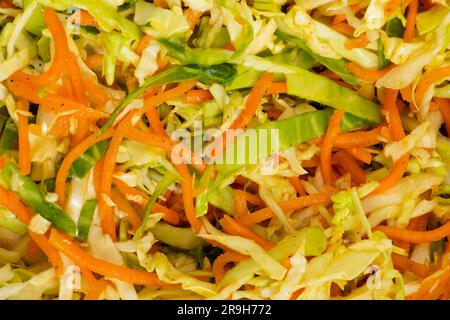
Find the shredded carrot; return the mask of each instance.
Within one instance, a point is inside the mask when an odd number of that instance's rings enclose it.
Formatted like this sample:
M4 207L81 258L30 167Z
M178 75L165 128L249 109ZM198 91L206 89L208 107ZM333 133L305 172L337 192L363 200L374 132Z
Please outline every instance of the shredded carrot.
M293 177L289 178L289 180L292 185L296 190L299 196L303 196L307 195L306 191L304 187L300 178L298 177Z
M345 110L339 108L333 115L330 120L327 131L322 141L321 148L321 156L320 154L321 162L321 170L325 184L330 185L332 184L332 178L331 174L332 166L331 158L332 154L332 150L334 145L334 140L341 130L340 127L342 119L345 113Z
M51 8L47 7L44 12L44 18L51 33L54 41L55 53L51 66L46 72L40 75L29 75L19 71L13 74L18 81L26 82L37 87L41 87L51 85L61 78L65 70L66 58L64 53L69 51L68 46L67 39L63 24L61 23L55 10Z
M429 265L421 264L418 263L404 256L400 255L394 253L393 255L392 253L392 258L394 265L394 267L402 272L404 272L409 271L418 276L423 278L427 277L430 273L430 269Z
M392 138L397 141L402 140L405 136L405 132L401 120L396 103L397 98L398 94L398 90L389 89L385 89L385 95L383 103L383 108L387 113L388 121L391 133Z
M406 27L404 32L404 36L403 38L404 42L412 42L412 41L414 37L416 22L416 17L418 12L419 2L418 0L412 0L408 7L408 13L406 19Z
M327 69L319 74L323 76L324 76L334 81L338 81L342 79L339 75L332 71Z
M77 24L83 26L98 27L99 25L98 23L92 15L88 12L84 10L79 10L73 14L69 17L68 21L73 24Z
M97 196L98 200L98 209L102 227L105 234L109 234L114 242L117 238L115 227L115 217L113 208L108 204L105 198L111 196L111 189L113 181L113 177L117 155L119 151L122 142L125 137L125 134L131 126L131 119L136 112L131 112L126 117L119 125L113 135L108 149L105 155L100 184L100 192Z
M68 62L67 66L71 82L74 89L74 93L76 101L84 105L88 105L88 99L87 99L85 87L82 75L74 54L68 52ZM89 120L81 117L78 121L77 128L74 136L71 142L73 146L79 144L89 134L90 122Z
M338 31L348 36L354 37L353 36L355 31L356 30L347 23L343 22L337 24L333 24L331 27L337 31Z
M140 218L135 211L120 194L117 190L112 190L111 193L111 198L120 210L127 214L125 218L127 220L130 222L133 231L137 230L140 226L141 224L141 220Z
M196 11L190 8L189 7L186 11L185 9L185 15L186 17L191 30L194 30L199 20L203 13L198 11Z
M33 215L32 211L21 202L18 196L14 193L7 190L0 186L0 204L6 208L16 216L22 223L27 224L31 221Z
M321 204L326 204L330 202L330 198L334 193L334 191L325 191L325 192L296 198L279 203L280 208L285 212L289 212L307 207L316 205ZM238 220L240 224L247 226L262 222L275 216L271 209L267 207L251 214L243 217Z
M24 82L18 81L10 82L9 88L16 96L39 105L46 111L58 113L69 112L73 112L77 117L94 119L105 118L109 117L109 115L103 112L92 109L85 105L70 99L46 92L41 95L40 89L31 86ZM15 74L11 78L15 81Z
M49 242L49 241L44 235L40 235L35 233L29 230L29 234L32 239L37 245L45 254L54 268L57 276L61 276L63 273L64 267L63 262L59 253Z
M102 68L103 64L104 56L100 54L95 54L97 55L91 55L86 58L85 62L88 67L92 70L96 70Z
M147 48L154 39L154 37L149 35L144 35L140 41L139 42L135 50L138 54L142 55L143 51Z
M385 68L381 70L366 69L362 67L356 63L352 62L347 63L347 65L349 71L362 80L370 82L374 82L378 80L384 76L396 67L398 66L394 64L392 64Z
M435 98L436 103L439 105L440 111L444 120L445 126L447 132L447 136L450 137L450 103L448 99L439 98Z
M109 98L107 94L102 89L99 85L98 82L96 82L88 76L84 74L81 74L83 83L84 83L86 92L91 103L95 104L96 105L96 109L101 111L106 103L108 102Z
M249 214L248 208L247 205L247 200L245 196L245 192L241 190L233 190L234 192L234 204L235 214L237 218L240 218L245 216Z
M364 171L362 170L356 162L347 152L343 151L338 151L334 156L337 160L337 162L343 169L349 173L351 177L355 182L359 184L363 184L366 180Z
M373 193L375 194L379 194L384 192L394 186L403 176L407 168L408 163L410 154L406 154L398 160L394 165L394 166L389 174L384 178L380 181L380 184L377 189L375 189Z
M398 227L379 226L374 229L384 232L388 238L399 240L406 241L410 243L428 243L438 241L450 235L450 222L447 222L446 224L440 227L430 231L415 231L397 228Z
M233 130L242 129L246 127L253 118L260 104L262 99L272 84L272 74L266 72L261 78L255 85L252 90L247 100L245 108L240 114L236 121L231 125L230 129Z
M115 130L111 128L100 136L96 134L91 135L79 144L68 153L63 160L57 174L56 181L56 189L55 191L58 196L58 204L64 208L65 204L65 188L67 177L69 176L70 170L74 161L81 156L91 147L95 144L101 141L111 138Z
M238 117L235 121L230 127L226 134L227 134L226 139L224 134L216 140L216 144L211 153L211 156L214 157L219 156L227 146L225 143L231 143L234 139L239 129L244 129L250 122L253 118L257 110L260 105L263 98L272 84L273 80L273 75L270 73L265 73L254 86L247 100L244 110L242 110Z
M149 200L149 196L143 192L129 186L121 180L117 178L113 177L113 181L116 186L120 191L123 194L127 197L127 199L134 202L140 206L145 209ZM156 202L152 208L152 212L156 213L157 212L161 212L164 214L163 219L167 222L173 225L178 225L180 220L177 213Z
M389 0L389 2L385 5L384 10L384 14L386 17L390 17L398 7L399 9L402 1L403 0Z
M226 252L219 256L218 256L214 262L213 267L213 274L215 275L215 279L216 283L220 283L224 276L226 271L225 269L227 264L232 263L230 262L237 263L238 263L247 259L249 258L247 257L237 253L231 252Z
M18 113L18 125L19 147L19 171L22 176L28 176L31 172L31 148L30 146L29 135L28 116ZM25 112L29 112L29 104L23 101L19 101L16 106L17 110Z
M344 148L342 149L351 148L358 148L372 146L380 143L379 137L381 133L381 128L377 128L370 131L365 131L346 133L339 134L335 139L334 144L335 148ZM318 140L317 143L321 143L321 140Z
M99 297L104 290L105 290L109 283L103 279L97 280L94 276L91 271L85 268L80 268L80 270L86 280L87 283L89 287L89 291L87 293L84 298L84 300L98 300Z
M187 103L196 104L202 103L213 99L213 97L209 90L191 90L186 93L185 100Z
M438 299L441 295L445 295L446 287L450 286L450 264L443 268L438 270L432 274L422 281L419 290L411 297L406 298L413 298L417 300L434 300Z
M115 279L134 284L148 286L161 286L166 285L165 283L160 281L155 273L151 273L133 269L120 265L116 265L94 257L82 249L70 238L60 233L53 228L51 231L49 242L55 248L60 251L81 268L87 269L91 271L109 278Z
M367 35L366 33L362 34L362 35L355 39L351 39L347 40L344 44L344 46L347 50L351 50L357 48L363 48L370 44L370 40Z
M30 260L31 260L35 259L39 251L39 248L35 242L31 239L30 240L27 246L26 253L26 258Z
M433 84L437 84L445 80L450 78L450 66L430 71L424 74L420 79L415 91L415 99L416 103L420 106L423 102L425 95L428 90Z
M413 101L412 92L412 86L410 85L404 88L400 89L400 94L401 92L402 99L408 102L412 102Z
M271 84L267 91L267 94L284 94L288 92L288 86L286 82L275 82Z
M353 148L348 148L344 150L351 155L356 159L362 161L362 162L367 164L371 164L373 157L371 153L361 148L351 147Z
M238 222L228 215L224 215L223 219L220 220L220 223L225 233L232 235L241 237L252 240L266 250L267 250L273 247L273 244L269 242L262 238L247 227L240 224Z

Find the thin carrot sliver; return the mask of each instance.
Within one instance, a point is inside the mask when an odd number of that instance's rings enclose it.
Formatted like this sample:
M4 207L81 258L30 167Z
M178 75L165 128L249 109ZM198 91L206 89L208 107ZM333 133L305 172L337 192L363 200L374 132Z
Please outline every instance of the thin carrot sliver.
M364 33L364 34L357 38L348 40L344 43L344 47L348 50L350 50L358 48L363 48L370 44L370 40L368 37L366 33Z
M138 190L127 185L126 183L119 179L114 177L113 179L114 183L121 193L130 198L129 200L134 202L140 206L145 209L150 197L142 191ZM178 214L172 210L156 202L152 208L153 213L160 212L164 213L163 220L173 225L178 225L180 221Z
M387 112L388 116L388 121L392 137L394 140L399 141L405 137L405 132L403 127L398 109L396 103L398 94L398 90L389 89L385 89L385 95L383 105L383 109Z
M300 178L298 177L290 177L289 180L292 185L296 190L298 194L298 195L303 196L307 195L306 191L302 183Z
M69 17L69 22L75 24L77 24L83 26L98 27L99 25L95 18L88 12L84 10L79 10Z
M279 203L280 208L285 212L289 212L295 210L301 209L303 208L320 204L326 204L331 201L331 197L334 193L334 191L327 191L322 193L299 197L298 198L289 200ZM238 222L243 225L247 226L262 222L275 216L273 212L270 208L266 207L267 208L262 209L244 217L239 219Z
M195 30L194 29L203 13L198 11L193 10L192 8L188 8L185 12L186 17L191 30Z
M244 191L240 190L234 190L234 202L235 216L239 218L245 216L249 213L247 205L247 199L246 199Z
M202 90L198 89L200 90L191 90L186 93L185 97L185 101L188 103L197 104L214 99L210 91L208 90Z
M417 0L412 0L408 7L408 13L406 19L406 27L405 29L403 38L404 42L410 42L413 40L415 31L416 22L416 18L418 13L419 1Z
M440 240L450 235L450 222L445 223L447 224L433 230L427 231L416 231L403 229L395 227L383 226L377 226L376 230L382 231L388 238L393 239L405 241L416 244L423 243L428 243Z
M388 175L380 181L380 185L372 192L375 194L380 194L394 186L403 176L406 171L409 159L410 154L406 154L400 158L394 165L394 166Z
M135 50L138 54L142 55L143 51L147 48L154 39L154 37L149 35L144 35L140 41L135 49Z
M237 263L245 260L249 258L245 256L234 252L226 252L221 255L217 257L213 264L213 274L215 275L215 279L216 283L220 283L220 282L225 274L226 270L225 269L226 265L232 262Z
M346 64L349 71L362 80L370 82L374 82L380 79L381 78L397 66L398 65L392 64L385 68L381 70L366 69L354 62L350 62Z
M284 94L288 92L288 86L286 82L275 82L271 84L267 91L267 94Z
M321 170L325 184L330 185L332 184L332 174L331 176L332 164L331 160L333 145L334 147L334 140L341 131L340 127L342 119L345 113L345 110L341 109L335 112L332 116L329 123L327 131L322 141L321 148L321 153L320 157L321 161Z
M340 22L342 23L333 24L330 26L334 29L348 36L353 36L355 31L355 29L345 22Z
M85 251L81 248L70 238L60 233L54 229L52 229L49 241L52 246L60 251L64 254L77 265L98 274L105 276L105 277L115 279L134 284L149 286L162 286L167 284L159 280L156 274L128 268L128 267L120 265L116 265L100 259L96 258Z
M362 161L362 162L367 164L371 164L373 157L371 153L361 148L351 147L344 150L351 155L356 159Z
M58 196L58 204L64 208L65 204L65 187L67 178L69 174L74 161L81 156L91 147L97 143L111 138L115 130L111 128L106 132L100 136L93 134L87 138L70 151L65 157L62 162L56 177L56 187L55 191Z
M433 84L437 84L445 80L450 78L450 66L430 71L424 74L420 79L415 91L415 100L419 107L422 103L426 93Z
M235 220L231 217L227 215L224 215L223 219L220 220L220 223L225 233L232 235L241 237L252 240L266 250L267 250L273 247L273 244L265 240L248 228L240 224Z
M86 281L89 287L89 291L85 294L84 300L97 300L102 292L107 288L108 282L102 279L101 280L97 280L94 276L91 271L85 268L80 268L80 270Z
M121 211L125 212L128 215L124 218L130 222L133 231L137 230L140 226L141 224L141 220L140 218L135 211L120 194L117 190L112 190L111 193L111 198L113 201Z
M49 30L54 40L55 53L50 68L44 73L40 75L32 75L26 74L21 71L14 73L15 78L23 82L26 82L38 87L48 86L54 83L62 77L65 69L65 58L64 53L68 51L68 47L67 38L63 24L61 23L55 10L47 7L44 12L44 18Z
M339 151L333 156L337 159L337 163L347 171L355 182L359 184L363 184L366 180L364 171L362 170L356 162L347 152L343 151Z
M30 144L29 135L28 116L18 113L18 128L19 150L19 171L22 176L28 176L31 172L31 148ZM25 112L29 112L29 104L23 101L19 101L16 106L17 110Z

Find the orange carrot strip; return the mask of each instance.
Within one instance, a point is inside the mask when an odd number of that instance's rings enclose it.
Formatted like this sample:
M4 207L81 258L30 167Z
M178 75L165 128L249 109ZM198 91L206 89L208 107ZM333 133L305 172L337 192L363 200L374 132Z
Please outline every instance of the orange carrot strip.
M250 95L247 100L245 108L240 114L236 121L232 125L230 128L232 130L242 129L246 127L253 118L260 104L262 99L267 92L270 87L272 83L272 74L266 72L261 78L254 86Z
M135 211L120 194L118 191L112 189L111 194L111 198L113 201L121 211L125 212L128 215L124 218L130 222L133 231L137 230L140 226L141 224L141 220L139 216L137 215Z
M74 161L82 155L91 147L95 144L101 141L111 138L114 132L114 129L110 129L100 136L96 134L91 135L70 151L65 157L62 162L56 177L56 192L58 196L58 204L64 208L65 204L65 188L67 177L69 176L70 170Z
M402 140L405 136L404 128L403 127L396 103L397 98L398 94L398 90L385 89L385 95L383 104L383 108L388 114L388 122L390 127L392 138L397 141Z
M265 73L254 86L247 100L246 105L244 110L242 110L238 117L235 121L230 127L227 131L228 135L225 140L225 134L218 138L216 145L212 151L212 157L217 157L227 146L223 143L226 139L226 143L230 143L235 137L237 130L245 128L250 122L253 118L257 110L261 103L262 99L272 84L273 79L273 75L270 73Z
M84 74L81 74L89 100L96 105L96 109L98 110L102 110L104 106L107 102L109 99L108 95L101 89L98 83L97 83L89 77Z
M21 175L26 176L31 173L31 150L29 138L28 116L18 113L18 125L19 147L19 171ZM19 110L24 112L28 112L29 108L29 104L27 102L19 101L16 106L18 111Z
M63 24L60 21L54 9L50 8L46 8L44 12L44 18L50 31L54 40L55 54L52 61L51 67L44 73L40 75L32 75L26 74L20 71L14 73L14 77L19 81L26 82L38 87L51 85L61 78L65 69L65 58L64 53L68 51L68 47L67 38Z
M355 39L351 39L347 40L344 44L344 46L347 50L351 50L357 48L363 48L370 44L370 40L368 37L366 33Z
M271 84L267 91L267 94L284 94L288 92L288 87L286 82L275 82Z
M445 80L450 78L450 66L430 71L424 74L421 78L417 86L415 93L415 100L418 105L421 105L426 93L431 86L436 83L439 83Z
M22 223L27 224L31 221L33 215L32 211L21 202L18 196L14 193L7 190L0 186L0 204L6 208L16 216Z
M335 24L334 23L331 27L337 31L338 31L346 35L353 37L355 31L356 30L347 23L343 22Z
M73 14L69 17L68 21L73 24L77 24L82 26L86 26L97 27L99 26L98 22L95 19L90 13L84 10L79 10Z
M248 228L238 223L238 222L228 215L224 215L223 219L220 220L220 223L225 233L232 235L241 237L252 240L266 250L267 250L273 247L273 244L265 240Z
M293 177L289 178L290 183L293 185L297 192L300 196L306 196L307 194L305 189L302 183L300 178L298 177Z
M325 184L330 185L332 184L332 175L331 177L332 164L331 159L334 140L340 132L340 127L341 121L345 113L345 110L341 109L335 112L331 118L328 127L327 131L322 141L321 148L321 156L320 154L321 162L321 169Z
M45 110L58 113L74 111L73 112L79 117L95 119L108 117L109 115L103 112L98 111L88 107L71 99L64 98L57 95L46 92L41 96L40 89L33 87L26 83L18 81L14 81L9 85L9 89L13 92L15 96L23 98L28 101L38 104ZM14 78L15 74L11 77Z
M380 194L394 186L403 176L406 170L408 163L410 154L406 154L395 163L394 166L388 176L387 176L380 181L380 186L379 184L378 188L373 191L374 194Z
M334 191L327 191L322 193L299 197L295 199L288 200L280 203L279 206L284 212L288 212L299 209L320 204L326 204L331 201L331 197L334 193ZM239 221L242 225L247 226L262 222L275 216L273 212L270 208L266 207L267 208L262 209L240 219Z
M86 295L85 294L84 300L97 300L101 294L106 288L108 284L108 282L102 279L101 280L97 280L94 276L91 271L85 268L80 268L80 270L85 279L88 284L89 288L89 290Z
M144 208L146 207L149 200L149 196L143 192L133 188L129 187L126 183L121 180L117 178L113 177L113 181L116 186L120 191L123 194L127 197L130 197L129 200L134 202ZM165 207L157 202L152 206L152 212L160 212L164 213L163 219L167 222L173 225L178 225L180 221L178 214L172 210Z
M92 70L94 70L102 68L103 64L104 56L99 54L95 54L97 55L92 55L87 57L85 62L88 67Z
M414 261L404 256L400 255L394 253L393 255L392 253L392 258L394 265L394 267L402 272L404 272L409 271L418 276L423 278L427 277L430 273L430 269L429 265L421 264Z
M135 114L132 112L120 123L113 135L108 149L105 155L100 184L100 194L97 196L99 201L98 204L99 214L103 230L107 234L109 234L114 242L117 237L115 227L115 217L113 209L106 201L105 197L110 197L114 171L117 155L122 142L125 136L125 132L128 131L131 126L131 117Z
M377 128L370 131L364 131L348 133L343 133L338 135L335 139L334 143L335 147L340 148L349 148L356 147L356 148L372 146L380 143L379 137L381 133L381 128Z
M416 231L401 229L396 227L380 226L376 227L375 229L383 232L388 238L405 241L416 244L421 243L428 243L438 241L450 235L450 222L448 222L440 227L430 231Z
M220 283L221 279L222 280L226 270L225 269L226 265L232 262L237 263L238 263L247 259L249 258L245 256L237 253L231 252L225 252L216 258L213 265L213 274L215 275L215 279L216 283Z
M60 233L54 229L52 229L49 240L51 245L63 253L77 265L81 267L106 277L115 279L134 284L149 286L162 286L166 284L160 281L155 273L151 273L143 271L131 269L125 266L112 264L108 262L94 257L82 249L70 238Z
M35 258L39 251L39 247L31 238L27 246L26 253L26 258L30 260L32 260Z
M0 0L0 8L18 8L9 0Z
M160 7L166 9L170 8L169 7L166 1L164 0L154 0L153 3L156 7Z
M338 164L346 171L350 174L351 178L357 183L359 184L363 184L366 180L364 171L360 168L356 162L349 154L344 151L338 151L334 156L337 160Z
M351 155L356 159L361 161L367 164L371 164L373 158L372 154L365 150L361 148L351 147L353 148L348 148L344 150Z
M35 233L29 230L29 234L31 238L45 254L54 268L57 276L61 276L63 274L64 268L63 262L59 253L49 242L49 241L44 235L40 235Z
M234 202L235 214L237 218L243 217L249 214L246 197L245 196L245 192L241 190L234 190Z
M403 38L404 42L412 42L414 35L415 32L416 18L418 12L419 2L418 0L413 0L408 7L408 11L407 18L406 27L404 32L404 36Z
M371 82L375 82L381 78L397 66L398 65L392 64L385 68L381 70L366 69L362 67L356 63L352 62L348 62L347 65L348 70L359 78L365 81Z
M445 294L446 289L450 284L450 265L447 265L446 267L439 270L432 274L428 277L422 281L419 291L415 295L417 300L434 300L438 299L441 295Z
M195 104L199 104L213 99L213 97L210 91L208 90L191 90L186 93L185 100L188 103Z
M190 8L189 7L186 11L185 9L185 15L186 17L191 30L194 30L199 20L203 13L201 12L196 11Z
M143 51L147 48L154 39L154 37L152 36L146 35L145 34L139 42L135 50L138 54L142 55Z

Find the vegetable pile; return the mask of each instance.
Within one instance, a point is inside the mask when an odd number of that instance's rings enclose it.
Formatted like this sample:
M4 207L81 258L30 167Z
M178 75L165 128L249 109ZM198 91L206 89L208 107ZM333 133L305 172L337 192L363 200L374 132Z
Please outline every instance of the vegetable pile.
M440 0L0 0L0 299L62 299L77 300L118 299L301 299L449 299L450 287L450 4Z

